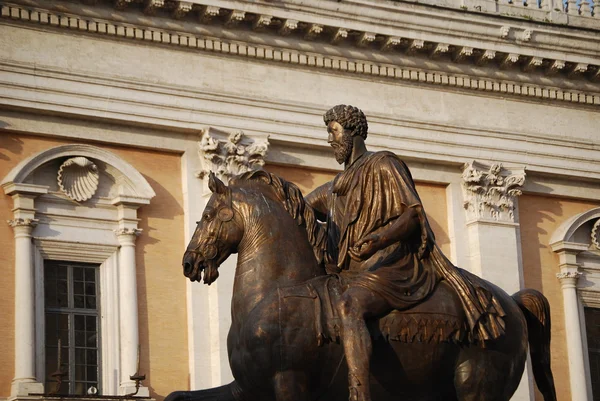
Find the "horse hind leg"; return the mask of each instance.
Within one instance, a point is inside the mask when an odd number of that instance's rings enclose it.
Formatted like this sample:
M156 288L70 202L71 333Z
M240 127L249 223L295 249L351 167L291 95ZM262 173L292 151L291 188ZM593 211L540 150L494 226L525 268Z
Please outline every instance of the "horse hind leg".
M455 373L454 384L458 401L507 401L511 398L506 396L506 379L508 366L501 361L495 360L487 355L476 355L474 352L470 357L466 358L458 364Z

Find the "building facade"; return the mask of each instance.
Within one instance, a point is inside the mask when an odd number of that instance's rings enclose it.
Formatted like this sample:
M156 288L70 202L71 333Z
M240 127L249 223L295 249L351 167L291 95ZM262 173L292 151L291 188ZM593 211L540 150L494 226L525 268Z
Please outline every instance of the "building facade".
M225 340L229 327L235 256L223 263L218 280L209 287L185 281L180 259L209 196L205 176L211 170L223 178L260 166L296 183L306 193L334 177L339 168L326 141L322 113L340 102L362 108L369 121L368 149L393 151L409 164L441 249L458 265L512 292L527 287L542 291L549 298L552 314L552 364L560 401L600 400L600 184L600 3L596 0L543 0L533 3L498 0L391 1L379 0L208 0L186 1L154 0L0 0L0 217L10 223L0 226L1 261L0 396L12 399L62 394L138 395L161 399L173 390L215 387L231 380ZM541 400L528 367L514 400ZM145 375L138 390L135 379Z

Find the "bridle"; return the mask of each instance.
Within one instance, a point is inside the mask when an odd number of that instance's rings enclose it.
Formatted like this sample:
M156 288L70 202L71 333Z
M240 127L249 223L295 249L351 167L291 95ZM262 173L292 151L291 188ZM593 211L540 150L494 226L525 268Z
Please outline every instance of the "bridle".
M212 260L216 258L218 251L217 242L224 242L219 238L224 223L234 220L233 221L236 225L240 224L234 219L235 215L232 200L231 190L227 189L227 196L226 205L221 206L217 211L216 216L218 223L217 229L215 234L209 236L198 244L194 249L186 251L196 255L200 255L206 260ZM198 224L201 222L195 222Z

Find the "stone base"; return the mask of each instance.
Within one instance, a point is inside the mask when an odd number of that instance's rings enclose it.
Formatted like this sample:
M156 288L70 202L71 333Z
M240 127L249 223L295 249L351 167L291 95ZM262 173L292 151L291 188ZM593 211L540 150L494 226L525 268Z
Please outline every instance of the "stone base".
M135 384L125 384L120 386L119 393L121 395L126 395L134 393L136 391ZM135 395L135 397L149 397L149 391L148 387L142 386L140 386L138 391Z
M17 398L27 397L31 394L44 394L44 384L32 381L13 381L11 387L11 395L8 400L11 400Z

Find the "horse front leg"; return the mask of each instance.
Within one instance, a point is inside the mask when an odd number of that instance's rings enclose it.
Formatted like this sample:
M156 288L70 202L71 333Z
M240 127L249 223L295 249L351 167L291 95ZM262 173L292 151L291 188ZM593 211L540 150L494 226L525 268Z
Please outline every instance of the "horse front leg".
M252 398L245 394L238 384L235 381L230 384L210 389L190 391L174 391L167 396L164 401L252 401Z
M311 401L311 394L307 377L305 372L288 370L289 371L277 372L273 378L273 386L275 397L275 401Z

